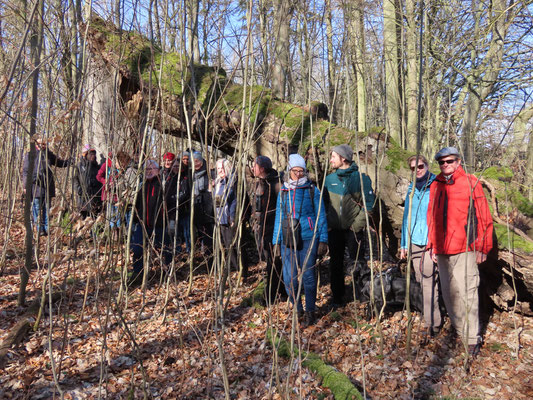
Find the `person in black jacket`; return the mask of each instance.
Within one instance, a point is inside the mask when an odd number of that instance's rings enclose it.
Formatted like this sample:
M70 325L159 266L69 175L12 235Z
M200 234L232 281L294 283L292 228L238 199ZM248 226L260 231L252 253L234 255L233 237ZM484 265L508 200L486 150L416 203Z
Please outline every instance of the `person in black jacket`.
M272 168L272 163L270 158L261 155L256 157L253 166L251 179L248 181L249 195L252 200L251 203L252 209L251 224L255 239L260 261L265 261L266 265L267 279L265 287L265 298L270 304L274 303L278 295L282 297L286 297L286 293L281 284L282 268L281 257L274 257L272 246L272 239L274 228L277 196L280 188L280 177L277 171Z
M34 224L38 226L38 231L39 235L44 236L48 235L48 210L52 198L55 197L55 180L50 165L53 165L60 168L64 168L70 165L70 161L57 158L56 155L47 149L47 143L44 138L38 137L35 141L35 155L33 172L32 177L28 177L29 169L29 152L24 156L23 171L23 182L25 195L29 195L32 200L32 215ZM31 178L31 193L26 193L26 181Z
M153 160L146 161L145 176L145 180L140 188L137 198L134 215L134 227L130 244L131 251L133 252L133 272L132 279L134 283L138 283L142 280L143 260L144 251L143 244L143 237L146 242L146 251L153 247L162 249L163 255L163 261L166 266L170 263L172 255L169 249L169 237L164 230L164 222L166 202L159 172L160 172L159 165Z
M203 253L211 254L213 249L213 231L214 227L213 206L212 194L210 190L210 185L206 162L203 158L200 152L193 152L194 168L192 175L193 182L192 182L194 205L194 215L193 220L197 231L198 239L202 246Z
M185 244L187 252L190 252L190 214L189 210L190 196L190 180L187 166L180 162L175 156L172 160L172 165L167 170L166 165L163 171L163 184L165 192L165 197L168 201L167 208L167 213L168 217L167 228L172 246L175 244L181 248L181 244ZM166 153L165 157L170 157L167 155L173 153Z
M90 215L94 217L100 212L102 207L101 196L102 184L96 179L100 167L96 160L96 150L87 145L84 148L81 159L74 171L73 179L74 193L77 195L78 207L83 218L85 218Z

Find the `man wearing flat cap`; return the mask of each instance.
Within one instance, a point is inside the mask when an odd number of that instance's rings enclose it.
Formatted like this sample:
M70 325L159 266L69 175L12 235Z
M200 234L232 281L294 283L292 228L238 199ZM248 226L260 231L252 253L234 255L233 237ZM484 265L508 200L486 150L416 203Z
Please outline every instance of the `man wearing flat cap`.
M353 160L353 149L347 144L342 144L332 148L330 160L330 165L335 171L326 177L325 184L326 193L325 194L328 225L329 229L328 244L330 255L330 282L332 294L332 307L336 308L343 305L345 289L344 278L344 258L345 248L348 247L349 254L352 261L364 260L365 246L364 230L366 226L366 218L365 213L372 210L375 196L372 190L370 178L364 174L360 174L357 166Z
M441 172L431 187L427 218L428 222L428 248L438 266L444 302L453 326L461 337L470 355L474 357L478 354L481 343L479 320L479 300L478 296L479 276L478 264L483 263L492 247L493 224L488 204L480 182L477 177L465 173L459 151L453 147L446 147L439 151L435 157L439 164Z

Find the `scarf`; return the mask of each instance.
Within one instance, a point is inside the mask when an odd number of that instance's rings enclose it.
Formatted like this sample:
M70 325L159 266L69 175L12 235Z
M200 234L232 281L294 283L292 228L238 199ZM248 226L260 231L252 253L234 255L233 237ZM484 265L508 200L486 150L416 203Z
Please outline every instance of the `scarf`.
M429 179L429 175L430 173L428 169L425 174L420 178L416 178L416 184L415 182L416 189L420 191L427 185Z
M293 180L289 178L284 184L285 187L289 189L296 189L296 188L304 185L308 182L308 178L305 176L297 180Z

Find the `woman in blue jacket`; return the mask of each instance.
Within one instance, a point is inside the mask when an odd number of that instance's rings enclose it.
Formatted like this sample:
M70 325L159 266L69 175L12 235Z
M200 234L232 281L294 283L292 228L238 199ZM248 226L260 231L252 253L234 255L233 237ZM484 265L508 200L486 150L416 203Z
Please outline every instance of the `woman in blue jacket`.
M306 175L306 167L305 160L297 154L289 155L288 171L285 181L278 195L275 222L273 236L273 243L278 249L281 244L281 255L283 266L283 279L287 293L292 303L296 301L298 313L303 313L301 298L297 296L301 281L306 304L305 325L311 325L316 321L315 310L317 284L315 266L317 255L327 252L328 231L324 206L318 189L311 183Z
M441 317L438 298L437 270L426 248L428 235L427 212L430 195L430 187L436 176L428 170L428 161L423 155L409 157L408 164L412 171L416 171L416 181L409 186L405 202L402 229L400 258L405 259L408 253L408 248L410 244L411 250L412 263L417 281L421 284L423 295L423 310L425 323L431 335L437 333L441 325ZM414 188L410 225L408 223L411 192Z

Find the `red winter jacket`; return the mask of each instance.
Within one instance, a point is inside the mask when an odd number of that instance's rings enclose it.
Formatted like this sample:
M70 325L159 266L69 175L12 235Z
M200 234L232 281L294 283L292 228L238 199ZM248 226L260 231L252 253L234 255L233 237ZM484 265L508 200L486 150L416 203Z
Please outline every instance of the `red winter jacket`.
M104 203L107 199L108 192L113 192L114 178L116 174L112 165L112 160L108 158L101 166L97 174L96 178L103 186L101 193L101 199ZM115 203L118 201L116 193L113 196L113 202Z
M429 231L427 248L432 248L435 254L453 255L466 252L468 243L468 251L480 251L486 255L492 248L493 223L487 201L480 182L475 176L466 174L460 165L448 182L442 173L438 175L431 188L427 218Z

